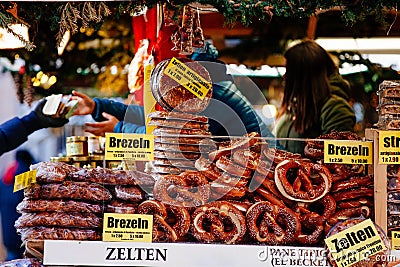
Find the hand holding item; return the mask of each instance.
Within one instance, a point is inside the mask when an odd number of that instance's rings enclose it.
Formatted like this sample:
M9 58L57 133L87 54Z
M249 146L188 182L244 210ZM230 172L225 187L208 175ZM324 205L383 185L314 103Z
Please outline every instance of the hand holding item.
M78 103L77 107L74 112L73 115L86 115L90 114L94 111L95 107L95 103L93 99L92 99L87 95L83 93L78 92L74 90L72 93L72 99L78 100Z
M45 105L47 101L46 99L42 99L35 108L34 111L39 120L39 122L43 128L52 127L61 127L70 121L63 116L59 117L51 116L44 114L43 111Z
M85 123L86 129L85 127L85 131L93 134L96 136L105 136L106 131L107 132L114 132L114 128L115 126L119 121L117 118L107 113L103 112L102 114L103 116L106 120L105 121L97 122L89 122Z

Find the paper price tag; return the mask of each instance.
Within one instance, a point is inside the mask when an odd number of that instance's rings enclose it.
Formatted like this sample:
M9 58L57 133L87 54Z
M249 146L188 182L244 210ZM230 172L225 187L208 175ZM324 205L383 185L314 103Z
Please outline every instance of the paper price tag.
M361 141L347 140L324 140L324 162L327 163L353 164L373 164L373 149L372 142Z
M400 231L392 231L391 234L391 248L394 250L400 250Z
M16 192L25 188L29 187L32 183L36 183L36 178L37 170L32 170L15 176L14 187L13 192Z
M372 221L369 219L359 223L325 239L325 242L333 258L339 267L347 267L378 253L386 249L386 248L375 226Z
M165 67L164 73L195 95L197 97L202 100L204 99L208 92L212 88L212 84L206 80L201 76L182 62L175 58L172 58L166 68Z
M105 160L129 160L146 161L150 161L154 159L154 135L146 134L138 134L116 133L105 133L106 140L105 147Z
M103 241L115 241L138 242L152 242L153 215L143 214L125 214L109 213L105 213L103 221Z
M400 132L398 131L379 131L378 150L379 148L379 158L378 163L381 164L400 164Z

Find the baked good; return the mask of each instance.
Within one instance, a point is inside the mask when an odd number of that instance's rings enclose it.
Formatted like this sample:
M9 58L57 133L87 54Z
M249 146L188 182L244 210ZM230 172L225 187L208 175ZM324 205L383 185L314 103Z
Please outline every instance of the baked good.
M212 94L212 88L208 90L207 94L201 99L166 74L165 71L167 66L170 62L170 59L159 62L152 72L150 80L150 85L153 95L158 103L167 111L180 111L186 113L198 113L204 110L209 104ZM212 83L210 75L206 69L199 63L186 58L177 58L183 63L185 68L189 68L199 75L210 84Z

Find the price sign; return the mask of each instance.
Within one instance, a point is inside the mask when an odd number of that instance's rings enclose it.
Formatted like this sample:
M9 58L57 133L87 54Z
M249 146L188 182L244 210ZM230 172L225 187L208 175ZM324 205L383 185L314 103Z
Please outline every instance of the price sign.
M154 135L146 134L137 134L115 133L106 133L105 158L107 160L129 160L146 161L150 161L154 159Z
M143 214L125 214L109 213L105 213L103 223L103 241L116 241L139 242L152 242L153 215Z
M379 131L379 139L378 143L379 151L379 159L378 163L381 164L400 164L400 132L396 131Z
M372 164L373 162L372 142L359 141L351 140L324 140L324 162L327 163L353 164Z
M166 68L165 67L164 73L195 95L197 97L202 100L204 99L208 92L212 88L212 84L206 80L201 76L182 62L175 58L172 58Z
M400 231L392 231L391 234L391 248L394 250L400 250Z
M13 192L16 192L25 188L29 186L33 183L36 183L36 178L37 170L33 170L20 174L16 176L15 177Z
M325 242L337 266L343 267L347 267L366 259L373 255L385 250L386 248L375 226L372 221L369 219L359 223L340 232L325 239Z

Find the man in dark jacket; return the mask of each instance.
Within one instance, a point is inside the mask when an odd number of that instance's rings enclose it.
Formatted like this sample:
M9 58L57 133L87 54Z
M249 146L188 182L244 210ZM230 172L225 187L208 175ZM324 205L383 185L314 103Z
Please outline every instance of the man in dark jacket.
M29 135L36 131L40 129L51 127L61 127L69 121L67 119L59 118L54 118L44 115L42 111L46 101L45 99L42 99L32 112L26 115L21 118L15 117L7 121L0 125L0 156L4 153L12 150L16 148L22 144L27 140Z

